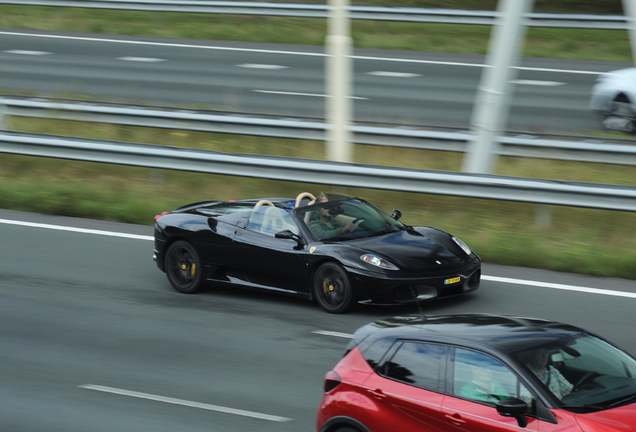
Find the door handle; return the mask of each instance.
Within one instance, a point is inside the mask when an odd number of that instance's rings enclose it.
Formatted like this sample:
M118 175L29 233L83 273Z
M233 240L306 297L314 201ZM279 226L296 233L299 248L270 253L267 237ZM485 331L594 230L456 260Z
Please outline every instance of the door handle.
M378 399L382 399L387 397L386 396L382 391L383 390L377 389L373 390L369 389L368 392L374 397Z
M466 421L462 419L460 415L456 413L457 414L449 415L445 415L445 417L451 421L453 423L459 425L465 424L467 422Z
M242 232L238 230L236 230L234 234L237 236L241 236L242 234Z

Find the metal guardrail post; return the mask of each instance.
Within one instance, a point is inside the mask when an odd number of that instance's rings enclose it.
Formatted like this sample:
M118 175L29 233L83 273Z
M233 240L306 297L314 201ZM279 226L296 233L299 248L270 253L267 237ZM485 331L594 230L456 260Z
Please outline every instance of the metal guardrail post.
M636 0L623 0L622 2L627 26L629 35L632 54L632 60L636 65Z
M7 112L8 110L1 97L0 100L0 130L7 130L8 128L8 119Z
M325 117L328 125L327 136L327 159L340 162L352 162L352 149L350 127L352 112L350 94L352 70L351 65L351 51L352 43L350 35L350 27L348 13L348 0L329 0L331 8L328 23L328 34L326 38L326 50L327 56L325 60L327 97L325 105L326 109Z
M532 6L534 0L499 0L499 8L500 16L499 21L493 30L489 47L488 56L490 67L484 69L474 105L471 126L474 136L463 163L462 171L474 173L492 173L497 153L497 138L502 132L507 121L512 92L514 87L511 83L518 69L512 67L517 65L521 42L525 39L525 26L522 21L522 17Z

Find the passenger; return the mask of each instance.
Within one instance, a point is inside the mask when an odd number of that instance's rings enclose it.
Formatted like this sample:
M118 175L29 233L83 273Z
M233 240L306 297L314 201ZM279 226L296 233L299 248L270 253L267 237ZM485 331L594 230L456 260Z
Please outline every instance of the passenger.
M472 366L473 378L470 382L461 387L460 391L460 395L473 400L481 401L490 403L494 403L511 397L497 380L492 377L493 373L492 369L486 366Z
M320 239L324 239L336 237L355 231L357 227L356 225L352 223L344 224L335 217L329 214L329 208L319 208L317 212L317 216L309 223L309 227L313 234ZM316 199L316 203L328 202L328 197L322 192Z
M572 391L573 385L553 366L548 364L549 356L549 352L543 349L536 349L527 353L528 365L529 369L538 377L540 381L548 387L550 391L560 399Z

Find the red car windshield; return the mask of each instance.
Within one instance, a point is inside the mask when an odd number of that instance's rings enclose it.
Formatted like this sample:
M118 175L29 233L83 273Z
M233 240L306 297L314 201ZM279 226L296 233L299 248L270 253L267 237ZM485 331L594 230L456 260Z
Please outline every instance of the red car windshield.
M573 340L569 340L560 345L539 346L516 354L516 358L523 364L554 394L560 399L566 409L584 409L599 410L634 402L636 398L636 360L621 350L606 342L590 335L584 335Z

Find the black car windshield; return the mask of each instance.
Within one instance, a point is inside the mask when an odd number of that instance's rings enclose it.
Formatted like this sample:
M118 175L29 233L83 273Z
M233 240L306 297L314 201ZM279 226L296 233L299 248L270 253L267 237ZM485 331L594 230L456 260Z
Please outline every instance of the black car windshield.
M606 409L633 402L636 397L636 360L624 352L601 339L590 335L582 335L577 338L564 340L544 346L539 346L516 354L517 359L563 403L563 408L575 411L584 411Z
M309 206L300 207L294 210L300 222L304 224L314 237L320 240L346 240L385 234L402 230L406 227L383 211L363 200L356 198L324 202Z

